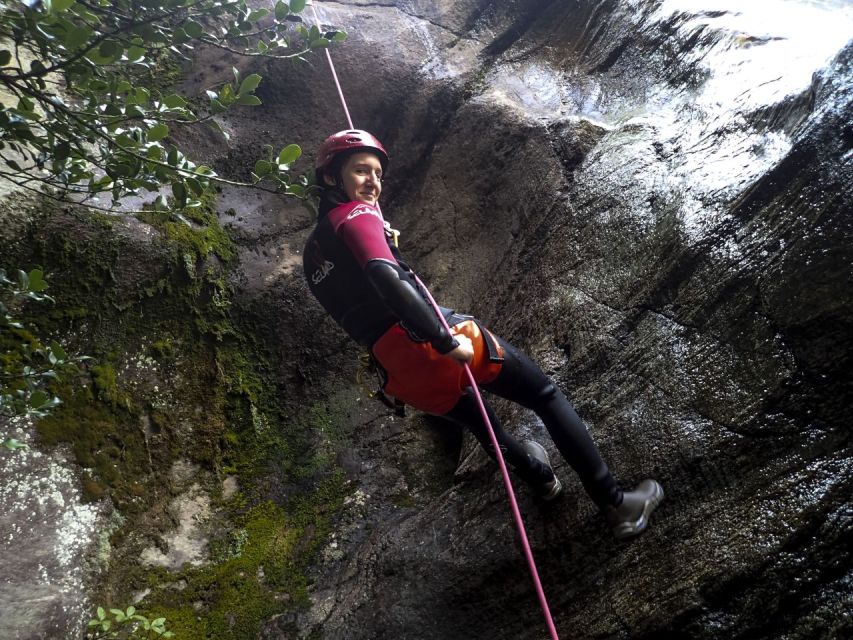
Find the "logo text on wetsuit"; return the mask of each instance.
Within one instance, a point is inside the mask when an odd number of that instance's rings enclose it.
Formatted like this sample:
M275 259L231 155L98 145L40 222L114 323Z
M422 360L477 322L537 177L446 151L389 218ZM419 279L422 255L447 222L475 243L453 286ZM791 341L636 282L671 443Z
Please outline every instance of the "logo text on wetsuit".
M335 264L328 260L325 260L322 266L315 271L312 275L312 281L314 284L318 284L328 276L330 272L334 269Z
M384 222L384 220L379 212L374 208L367 205L362 205L357 206L347 215L346 220L351 220L356 217L367 214L372 215L378 218Z

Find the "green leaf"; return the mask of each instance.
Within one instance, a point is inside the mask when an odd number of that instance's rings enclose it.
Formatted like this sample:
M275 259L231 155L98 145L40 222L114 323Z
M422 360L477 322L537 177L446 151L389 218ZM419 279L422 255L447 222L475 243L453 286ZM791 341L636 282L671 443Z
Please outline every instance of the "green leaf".
M279 0L275 5L275 17L280 20L284 19L290 12L290 8L285 1Z
M171 94L162 99L164 105L171 109L182 108L186 106L186 100L180 96L176 94Z
M87 87L89 90L98 93L103 93L109 90L110 86L107 82L99 79L93 79L88 83Z
M127 58L131 62L137 62L143 59L146 52L146 49L140 46L132 45L134 46L129 47L126 53Z
M55 341L51 341L50 346L51 351L56 355L58 359L62 360L66 360L68 356L64 349Z
M102 24L101 17L89 11L84 7L78 4L73 4L71 8L74 13L85 21L91 24Z
M148 104L150 97L150 93L145 87L139 87L134 90L131 97L130 94L126 100L127 104L133 104L144 105Z
M231 104L233 101L235 96L233 88L230 84L225 84L220 92L219 97L219 101L226 106Z
M28 273L29 285L29 290L37 292L41 292L48 288L48 285L43 278L43 271L39 269L33 269Z
M134 172L133 167L127 163L119 163L115 164L107 165L106 170L109 175L113 178L120 178L132 176Z
M191 38L183 28L177 28L172 31L172 45L179 45L189 41Z
M185 202L186 198L186 189L185 185L181 182L175 181L177 182L173 182L171 186L173 195L178 202L181 203Z
M4 66L8 65L11 60L12 56L11 51L7 50L2 50L0 53L0 66Z
M189 188L196 196L200 196L204 191L204 186L197 179L190 177L185 178L185 182Z
M331 40L335 42L342 42L346 40L348 36L346 32L340 31L332 32ZM330 34L326 34L327 39Z
M111 56L106 56L101 54L99 49L91 49L86 52L85 57L94 64L99 66L111 64L115 61L117 57Z
M253 106L257 106L262 104L262 102L256 95L249 94L239 96L236 100L237 104Z
M17 105L18 110L23 111L31 112L34 110L34 106L32 102L28 99L23 96L19 100L18 107Z
M149 142L155 142L163 139L168 136L169 132L169 127L163 123L159 123L151 128L148 132L147 138Z
M17 440L18 439L10 438L2 441L2 446L10 450L24 449L28 448L28 445ZM99 624L96 620L94 624ZM91 622L89 626L92 626Z
M114 140L118 146L128 149L134 149L139 146L139 142L125 133L122 133L117 135Z
M314 49L319 48L324 48L329 47L330 41L324 37L320 37L313 40L310 44L310 48Z
M254 173L261 177L267 175L273 171L273 165L269 161L263 160L258 160L255 164L254 169Z
M52 5L51 9L53 13L57 13L65 11L71 7L75 2L77 0L52 0Z
M278 158L278 163L281 164L290 165L300 157L302 153L301 148L295 144L289 144L280 151Z
M98 49L99 54L105 58L113 59L114 60L120 57L124 51L124 47L119 42L112 40L106 40L101 43Z
M291 0L290 4L290 8L291 12L296 13L301 13L305 8L306 4L306 0Z
M253 92L258 86L262 79L259 74L251 74L243 80L241 84L237 93L240 95Z
M187 20L183 26L183 27L187 34L193 38L198 38L202 36L203 32L202 25L197 22L191 20Z
M259 8L261 9L254 10L248 15L247 20L250 22L256 22L264 18L270 13L268 9L264 8Z
M83 26L77 26L69 29L66 33L63 39L64 45L69 49L76 49L86 43L93 34L93 30L91 28Z

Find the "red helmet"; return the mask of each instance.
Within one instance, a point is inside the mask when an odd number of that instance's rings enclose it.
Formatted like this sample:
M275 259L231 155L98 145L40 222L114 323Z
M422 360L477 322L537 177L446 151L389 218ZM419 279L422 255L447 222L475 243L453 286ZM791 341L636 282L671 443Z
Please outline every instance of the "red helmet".
M387 169L389 161L387 153L379 140L367 131L351 129L338 132L325 139L318 150L315 161L315 171L319 177L331 164L338 154L345 151L361 149L376 152L380 159L383 169Z

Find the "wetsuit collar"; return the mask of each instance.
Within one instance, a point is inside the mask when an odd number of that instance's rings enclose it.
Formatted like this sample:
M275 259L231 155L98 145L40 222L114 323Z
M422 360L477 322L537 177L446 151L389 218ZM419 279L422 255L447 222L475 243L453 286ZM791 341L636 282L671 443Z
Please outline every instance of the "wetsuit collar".
M319 217L322 218L328 214L333 209L349 201L349 198L336 187L331 187L323 190L320 196L319 209Z

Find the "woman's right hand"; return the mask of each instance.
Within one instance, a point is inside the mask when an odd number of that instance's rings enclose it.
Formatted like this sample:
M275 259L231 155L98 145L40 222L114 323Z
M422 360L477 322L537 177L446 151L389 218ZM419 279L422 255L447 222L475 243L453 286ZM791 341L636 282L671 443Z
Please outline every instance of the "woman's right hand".
M456 361L461 365L466 364L471 364L474 357L474 349L472 341L467 336L459 334L454 336L459 345L453 350L445 354Z

